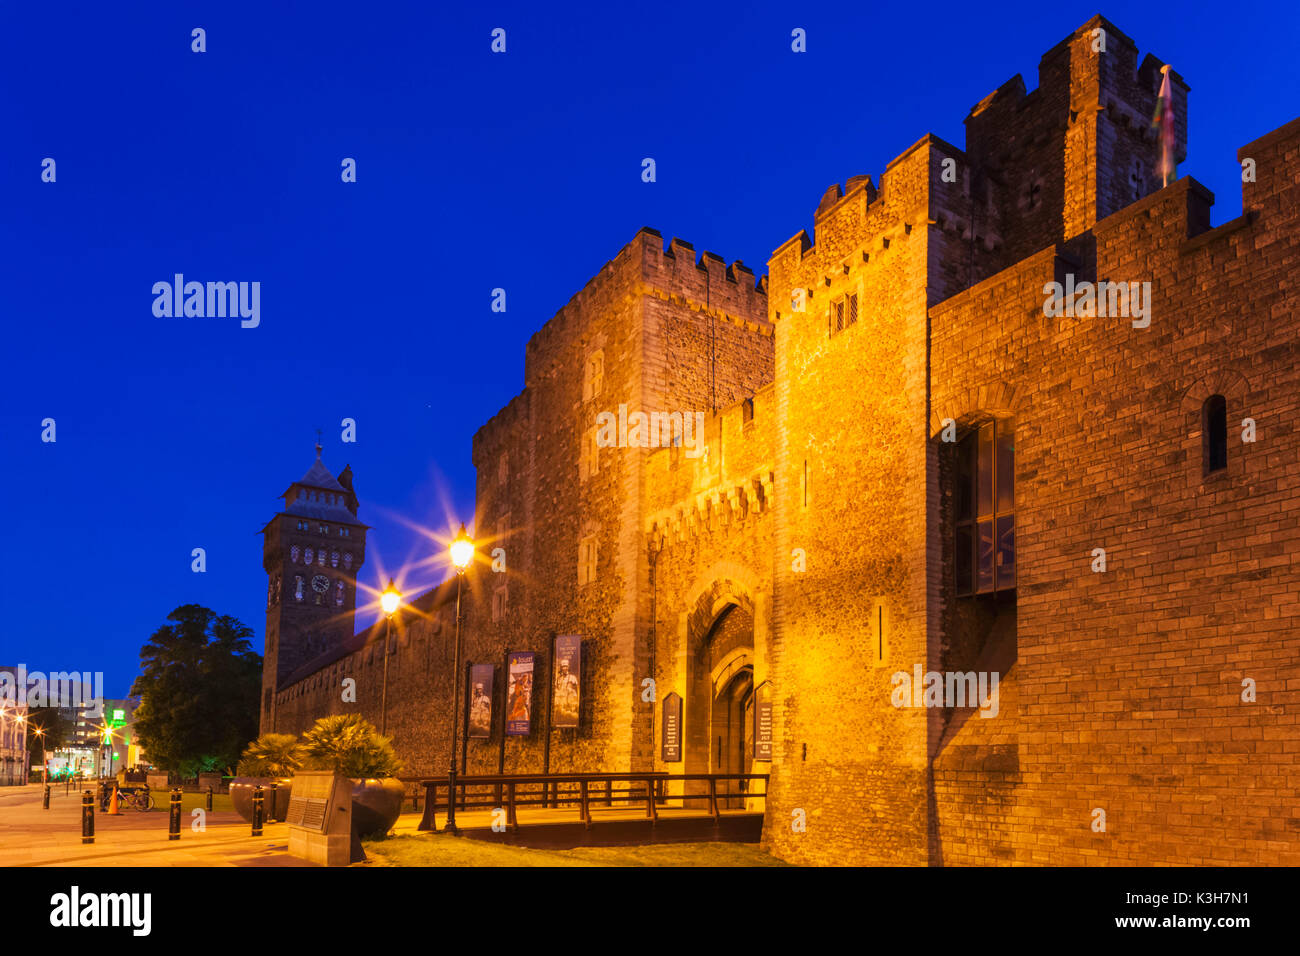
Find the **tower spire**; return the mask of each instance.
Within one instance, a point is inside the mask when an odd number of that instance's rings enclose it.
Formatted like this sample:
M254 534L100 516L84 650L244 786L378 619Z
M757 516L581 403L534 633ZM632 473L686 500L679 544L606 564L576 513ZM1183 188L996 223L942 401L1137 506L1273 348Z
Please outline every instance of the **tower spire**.
M323 449L321 443L322 433L322 429L317 429L317 441L315 447L317 461L319 461L321 457L321 453Z

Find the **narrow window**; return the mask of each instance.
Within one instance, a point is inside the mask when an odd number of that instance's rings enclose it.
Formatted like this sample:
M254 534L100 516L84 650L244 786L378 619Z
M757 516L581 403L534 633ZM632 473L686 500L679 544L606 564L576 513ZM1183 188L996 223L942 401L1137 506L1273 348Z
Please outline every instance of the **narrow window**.
M1202 419L1204 474L1207 476L1214 472L1227 468L1227 426L1226 401L1223 395L1216 394L1209 397L1203 404Z
M585 369L584 388L584 400L590 400L599 396L603 390L603 351L597 351L588 356Z
M957 595L984 594L1015 587L1014 498L1014 431L1009 422L987 421L968 431L958 444L953 479L954 541L954 582Z
M595 580L597 567L597 542L595 536L589 536L582 539L580 543L578 578L579 586L585 586Z
M858 296L856 293L848 296L848 308L847 325L855 324L858 318Z

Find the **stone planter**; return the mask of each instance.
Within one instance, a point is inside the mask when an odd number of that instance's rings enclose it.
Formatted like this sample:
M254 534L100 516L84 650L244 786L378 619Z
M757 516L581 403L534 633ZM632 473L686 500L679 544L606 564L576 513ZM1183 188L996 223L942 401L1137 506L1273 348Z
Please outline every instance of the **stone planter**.
M265 822L282 821L286 818L291 794L292 778L246 777L234 777L230 783L229 792L235 810L246 822L251 822L253 813L253 796L256 786L261 785L264 789L264 805L266 816ZM279 785L274 791L270 786L274 783Z
M353 778L352 809L354 826L361 837L383 836L392 828L400 815L405 786L395 778Z

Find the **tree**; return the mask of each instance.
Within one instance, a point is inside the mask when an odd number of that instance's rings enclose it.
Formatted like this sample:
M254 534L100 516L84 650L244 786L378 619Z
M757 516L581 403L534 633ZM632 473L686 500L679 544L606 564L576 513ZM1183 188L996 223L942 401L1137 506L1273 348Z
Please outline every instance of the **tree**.
M134 718L136 738L155 766L190 776L205 770L230 769L238 759L244 744L257 733L262 660L248 642L254 632L240 621L192 603L176 608L140 651L142 670L131 690L142 699Z

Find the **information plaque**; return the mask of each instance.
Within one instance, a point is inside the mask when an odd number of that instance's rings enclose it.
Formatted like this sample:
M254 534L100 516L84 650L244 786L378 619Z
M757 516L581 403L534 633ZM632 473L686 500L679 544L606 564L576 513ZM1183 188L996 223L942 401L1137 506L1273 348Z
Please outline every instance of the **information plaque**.
M365 860L365 855L352 824L352 780L329 772L300 772L294 775L286 822L289 828L289 855L327 866L338 866Z
M662 705L662 762L667 763L681 762L681 736L682 698L676 692L670 692L664 699Z
M765 681L755 692L755 704L753 710L753 752L752 756L754 760L768 761L772 760L772 742L773 738L772 715L772 705L769 695L770 689Z

